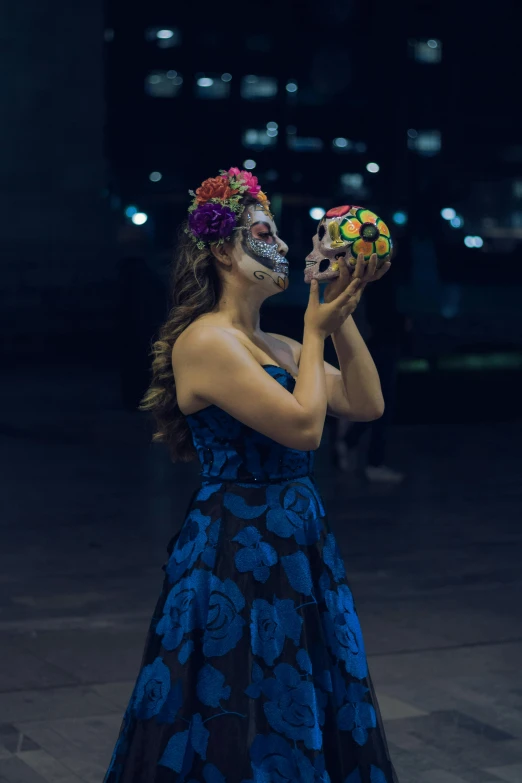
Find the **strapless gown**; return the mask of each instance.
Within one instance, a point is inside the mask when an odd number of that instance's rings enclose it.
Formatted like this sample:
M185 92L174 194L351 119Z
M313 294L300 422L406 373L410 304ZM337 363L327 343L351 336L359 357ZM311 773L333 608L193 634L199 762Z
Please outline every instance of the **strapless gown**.
M202 468L200 485L193 495L180 532L169 542L163 587L150 626L141 665L104 783L397 783L368 666L361 629L341 554L328 522L322 497L314 481L314 453L287 448L246 426L213 404L187 418ZM286 370L271 364L263 368L291 393L296 381Z

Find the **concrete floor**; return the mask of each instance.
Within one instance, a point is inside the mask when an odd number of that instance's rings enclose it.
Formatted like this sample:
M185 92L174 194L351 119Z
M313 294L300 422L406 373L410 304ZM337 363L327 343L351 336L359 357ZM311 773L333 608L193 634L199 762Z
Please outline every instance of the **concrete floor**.
M198 482L198 464L172 466L161 447L150 447L145 418L121 411L117 378L106 372L73 368L42 371L29 368L5 378L1 394L0 433L1 483L0 556L0 783L101 783L139 667L147 627L162 583L167 542L182 522L190 496ZM396 489L375 488L337 473L330 465L327 435L318 455L316 475L342 551L357 606L391 752L401 783L522 783L522 471L520 441L522 422L512 424L399 428L392 430L390 463L408 472L406 484Z

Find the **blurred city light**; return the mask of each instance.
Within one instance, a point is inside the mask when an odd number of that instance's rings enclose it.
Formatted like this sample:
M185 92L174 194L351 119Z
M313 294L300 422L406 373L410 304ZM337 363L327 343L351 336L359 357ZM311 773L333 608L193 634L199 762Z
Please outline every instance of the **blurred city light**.
M158 182L162 179L162 175L161 173L157 171L153 171L149 176L150 181L154 182Z
M417 62L434 65L441 62L442 56L442 47L440 39L410 39L409 44L413 51L414 57Z
M268 122L266 125L267 130L271 131L272 130L278 130L278 123L276 122Z
M362 174L358 173L343 173L340 178L341 185L345 193L355 192L363 190L364 180Z
M286 84L286 91L290 93L294 93L298 91L298 86L296 82L292 81L291 81Z
M469 248L481 248L484 244L483 239L479 236L471 236L469 235L464 238L464 244Z
M398 211L393 214L392 219L395 224L400 225L405 225L408 221L408 216L406 212L402 211Z
M452 208L443 208L440 213L443 219L450 221L456 217L456 211Z
M312 219L315 220L320 220L325 214L325 210L321 207L314 207L309 210L309 214Z
M454 228L460 228L464 225L464 221L462 217L458 215L455 216L455 217L450 220L450 225Z
M273 128L271 128L266 130L266 132L269 137L272 138L276 137L278 134L278 130Z
M276 145L276 138L278 134L278 131L270 131L263 129L247 129L243 134L243 146L254 150L266 148L266 147Z
M148 218L148 214L141 212L136 212L136 213L132 215L132 222L136 225L142 225L147 222Z
M181 32L179 28L163 28L155 26L157 27L149 27L145 29L145 38L147 41L155 43L158 48L163 49L169 49L180 45L182 41Z
M415 131L415 128L408 132L408 148L415 151L419 154L426 157L430 157L439 153L441 149L441 133L439 129ZM414 131L413 135L411 131Z
M243 162L244 169L251 170L255 168L257 164L255 163L257 162L252 159L248 159Z
M232 80L232 76L231 74L226 72L227 73L223 73L221 77L222 81L226 83L230 82Z
M291 149L298 152L322 151L323 147L323 143L322 138L316 137L287 136L287 146Z
M380 171L380 167L377 163L373 162L371 162L367 164L366 168L368 172L373 173L377 173Z
M214 80L210 78L206 77L202 77L197 80L197 85L200 87L206 88L210 87L214 84Z
M146 77L145 84L145 90L151 97L174 97L178 94L180 87L183 83L183 78L176 71L171 70L167 71L153 71Z
M125 210L125 215L130 218L138 212L138 211L137 207L133 205L129 205Z
M278 82L276 78L270 77L261 77L253 74L250 74L243 77L241 84L241 97L248 100L263 100L276 97L278 89Z
M349 143L348 139L347 139L343 137L338 137L333 140L333 142L334 146L338 148L343 148L343 149L348 147Z

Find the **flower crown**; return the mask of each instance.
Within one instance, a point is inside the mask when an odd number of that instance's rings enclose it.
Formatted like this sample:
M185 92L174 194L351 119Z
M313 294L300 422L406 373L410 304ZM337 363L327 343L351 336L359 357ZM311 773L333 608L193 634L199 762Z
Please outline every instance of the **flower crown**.
M185 230L201 250L212 244L220 245L229 240L245 208L241 202L244 195L248 193L258 201L261 209L270 214L269 208L270 204L267 197L258 183L258 179L250 172L234 167L227 171L221 170L219 176L205 180L196 191L188 191L193 200L188 210L189 214L188 225Z

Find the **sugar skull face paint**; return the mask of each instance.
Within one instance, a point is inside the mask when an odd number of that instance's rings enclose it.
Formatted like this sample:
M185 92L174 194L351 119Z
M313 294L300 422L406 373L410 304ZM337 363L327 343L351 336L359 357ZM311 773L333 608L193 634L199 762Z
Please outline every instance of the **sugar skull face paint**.
M367 262L374 253L378 256L377 269L381 268L393 247L390 231L384 222L375 213L361 207L344 205L330 209L321 220L313 240L313 249L306 259L304 281L309 284L312 279L329 280L339 276L339 257L346 257L348 265L353 270L356 265L358 253L363 253Z
M256 262L256 267L253 272L254 277L259 280L269 280L279 288L284 290L288 287L289 279L289 265L285 257L288 247L277 235L277 229L273 220L265 211L258 208L246 211L246 223L242 228L241 245L244 252L249 258Z

